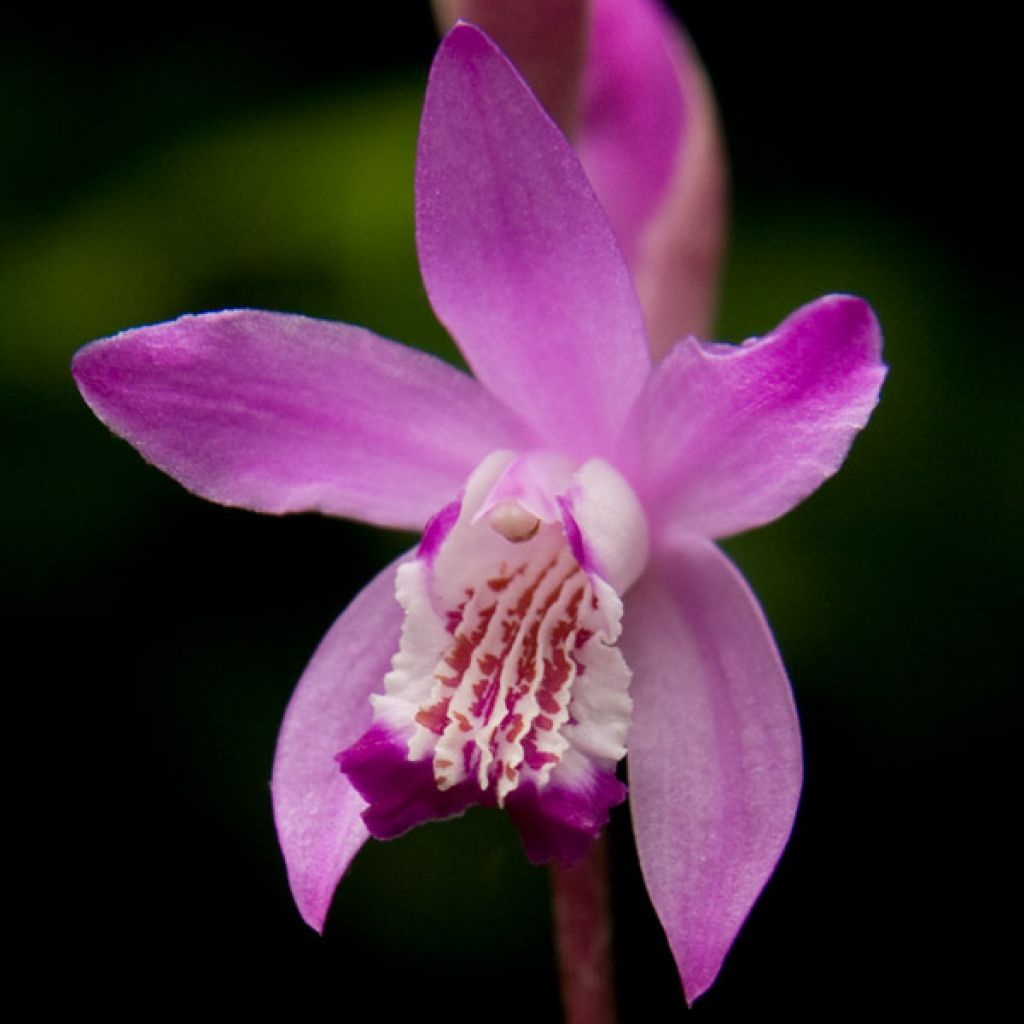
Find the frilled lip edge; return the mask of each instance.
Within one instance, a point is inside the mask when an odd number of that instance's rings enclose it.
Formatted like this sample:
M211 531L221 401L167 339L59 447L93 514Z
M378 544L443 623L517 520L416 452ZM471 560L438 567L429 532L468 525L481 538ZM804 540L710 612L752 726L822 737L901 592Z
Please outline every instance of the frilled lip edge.
M383 724L376 724L352 746L335 756L341 770L369 805L362 818L370 834L381 840L397 837L424 821L460 816L472 805L497 806L492 786L483 791L472 778L443 791L436 786L431 758L409 761L406 742ZM626 787L612 773L593 768L589 779L574 787L554 780L542 789L526 782L507 796L504 805L521 836L527 858L536 865L555 859L568 866L578 861L607 824L610 809L626 800Z

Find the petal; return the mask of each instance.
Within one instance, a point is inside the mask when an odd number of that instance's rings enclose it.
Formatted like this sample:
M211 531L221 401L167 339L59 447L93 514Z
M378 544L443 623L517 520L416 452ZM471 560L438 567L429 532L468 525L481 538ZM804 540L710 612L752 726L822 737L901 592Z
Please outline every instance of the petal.
M505 57L481 31L463 23L443 40L430 75L421 129L417 174L417 238L424 281L435 311L454 336L479 380L530 424L550 447L575 456L608 453L649 369L642 317L630 277L607 221L570 146Z
M688 112L673 59L676 55L669 45L670 21L654 4L638 0L597 0L594 5L583 91L583 119L577 146L584 168L609 217L627 259L634 260L641 231L660 201L672 172Z
M580 860L607 824L611 808L621 803L626 798L626 788L611 771L594 771L586 781L573 786L564 785L555 780L541 792L532 786L521 787L508 796L506 807L521 836L527 858L535 865L555 860L568 867Z
M725 238L728 202L726 161L712 91L692 44L658 5L642 0L597 0L594 47L610 47L621 63L626 57L624 43L632 41L635 57L629 75L613 79L619 114L604 125L603 168L598 168L598 155L586 140L593 118L589 98L579 147L585 167L606 210L621 209L624 215L610 217L626 252L643 308L652 354L659 360L675 341L690 334L705 338L712 326ZM648 184L649 203L633 210L633 222L624 221L629 203L611 196L629 196L633 182L642 172L640 159L632 158L624 175L609 174L616 158L628 152L645 153L656 143L632 142L646 128L645 139L677 139L666 176ZM672 101L665 69L667 57L677 101ZM618 10L616 18L601 17L603 10ZM630 31L621 30L625 14L630 18ZM596 52L587 68L599 67ZM662 156L650 166L665 168ZM645 96L655 106L638 106ZM629 102L619 99L629 87Z
M851 296L834 295L822 298L796 311L772 333L739 346L700 344L692 338L677 345L656 369L637 408L629 443L636 487L652 518L652 533L682 530L718 538L766 523L792 508L839 468L858 430L863 427L876 403L884 376L879 325L867 303Z
M574 466L573 461L557 453L542 450L522 454L509 461L481 503L473 518L474 524L488 517L498 506L511 501L544 523L556 522L560 517L557 496L567 489L572 479Z
M690 43L661 6L648 0L596 0L584 88L582 128L576 148L633 270L653 354L661 357L673 342L689 334L704 336L711 327L725 230L725 161L710 87Z
M335 761L362 799L362 819L369 833L379 839L395 838L422 822L459 815L470 805L481 801L481 789L470 781L442 790L438 787L432 759L411 759L409 748L410 733L414 729L416 712L430 695L439 658L451 640L443 613L439 615L429 584L433 574L431 562L418 557L403 565L395 576L396 605L402 609L402 625L382 685L383 695L377 695L369 702L373 709L372 724L351 743L335 750ZM472 481L466 490L473 491Z
M618 594L624 594L642 573L649 555L649 538L645 514L635 493L619 472L602 459L592 459L583 465L575 475L564 510L579 532L579 551L576 556L586 570L596 572L613 587Z
M726 200L725 163L712 93L692 45L660 4L649 0L546 0L434 0L439 22L446 28L461 16L487 32L512 60L545 107L573 143L630 266L640 297L653 353L660 358L672 343L689 333L704 337L710 329L724 239Z
M506 0L434 0L435 14L444 32L458 20L463 19L479 27L498 43L526 80L537 97L566 134L571 137L577 119L580 84L586 49L589 5L587 0L518 0L513 5Z
M734 567L709 541L691 539L661 553L652 570L629 595L622 643L633 672L634 719L630 734L629 785L639 860L652 901L666 932L690 1003L710 987L743 921L774 868L789 835L799 797L802 773L799 727L786 675L758 603Z
M381 724L375 724L352 745L343 750L337 757L337 764L363 798L363 821L370 834L379 839L394 838L427 821L444 819L460 815L472 804L494 803L489 793L480 791L474 780L466 780L443 791L436 785L432 760L409 761L407 738Z
M340 771L334 757L367 729L371 718L370 694L380 691L398 644L403 614L395 597L396 562L380 573L340 616L322 641L300 681L288 707L278 739L273 771L272 790L275 820L293 895L305 921L321 932L337 882L368 835L361 816L367 805Z
M230 311L194 316L126 332L83 348L75 357L72 370L82 394L98 417L151 461L196 494L215 501L273 513L313 510L367 520L381 525L417 529L454 493L488 450L517 442L525 434L511 415L465 375L434 358L348 325L260 311Z

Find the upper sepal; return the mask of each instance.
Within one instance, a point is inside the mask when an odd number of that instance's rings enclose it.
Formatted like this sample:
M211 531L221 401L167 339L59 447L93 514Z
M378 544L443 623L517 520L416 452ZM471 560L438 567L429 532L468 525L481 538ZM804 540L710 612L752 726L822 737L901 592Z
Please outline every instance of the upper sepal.
M501 51L477 28L460 23L442 40L431 71L421 124L416 181L417 240L424 283L437 316L447 326L481 383L519 413L549 448L580 458L610 452L650 367L643 320L633 283L606 217L570 145Z
M586 56L591 0L507 0L433 0L436 19L444 34L460 19L476 25L498 43L529 84L533 92L568 137L572 138L578 115L582 68Z
M485 30L506 52L574 146L628 263L640 297L652 352L659 359L673 342L690 333L703 337L711 325L725 227L726 167L712 92L693 46L659 0L520 0L434 0L439 19L446 27L461 17Z

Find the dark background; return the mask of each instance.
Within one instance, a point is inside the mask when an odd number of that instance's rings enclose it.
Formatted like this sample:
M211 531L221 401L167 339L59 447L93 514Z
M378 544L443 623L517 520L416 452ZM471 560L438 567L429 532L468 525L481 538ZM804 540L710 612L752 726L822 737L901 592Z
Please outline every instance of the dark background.
M508 823L486 811L366 848L341 886L322 941L306 929L292 907L271 823L267 785L277 726L295 680L334 615L409 538L318 517L265 518L206 504L182 492L92 420L66 373L73 349L94 337L190 311L243 304L348 320L453 357L421 294L412 242L411 179L419 101L436 37L425 5L401 4L330 26L301 7L241 20L177 10L147 27L95 14L78 21L22 14L0 38L0 542L9 808L7 938L16 951L13 976L39 1008L88 1007L146 1017L154 1006L355 1016L364 997L384 1019L446 1010L456 1018L558 1020L544 873L527 867ZM1016 788L1021 508L1019 282L1019 166L1008 150L1020 124L1014 40L984 5L928 22L870 4L837 12L744 11L716 3L682 11L717 90L734 172L733 226L717 336L734 341L768 330L795 306L831 289L860 293L873 302L885 329L890 376L880 408L839 476L788 518L727 545L761 597L790 671L805 731L807 783L795 833L781 864L693 1020L747 1020L768 1007L803 1018L992 1005L1010 963L999 928L1014 924L1010 872L1020 858L1005 826L1021 812ZM673 966L635 869L627 811L612 822L619 986L623 1020L662 1019L684 1013Z

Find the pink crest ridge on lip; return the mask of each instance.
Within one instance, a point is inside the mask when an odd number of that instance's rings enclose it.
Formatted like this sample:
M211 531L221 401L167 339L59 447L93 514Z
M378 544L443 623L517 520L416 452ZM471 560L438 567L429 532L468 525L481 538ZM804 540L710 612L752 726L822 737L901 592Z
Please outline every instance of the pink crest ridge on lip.
M734 347L682 340L652 369L652 358L683 323L706 314L715 205L697 228L700 252L671 242L715 170L693 147L695 123L714 124L706 94L687 93L677 38L652 0L596 0L599 12L636 10L683 87L676 160L658 163L664 201L619 207L636 230L636 248L623 247L571 146L494 43L472 25L453 28L438 47L425 98L416 172L416 231L424 283L435 311L456 338L477 379L357 327L253 310L204 314L126 332L82 348L73 362L75 380L95 415L158 467L207 499L273 513L315 509L391 527L425 529L419 549L377 575L329 630L299 682L280 730L272 782L275 819L295 901L308 924L322 930L333 890L368 834L395 835L424 819L460 813L469 803L505 804L532 860L578 858L625 793L615 774L628 742L632 813L641 869L691 1002L707 989L785 846L803 778L799 728L785 671L756 599L712 539L771 520L794 506L837 470L876 402L884 375L880 330L868 304L852 296L826 296L798 310L767 335ZM700 302L660 308L654 278L669 278L691 259ZM608 32L591 52L628 62L606 88L632 90L636 47ZM663 63L642 89L668 89ZM582 153L588 129L585 115L576 130Z

